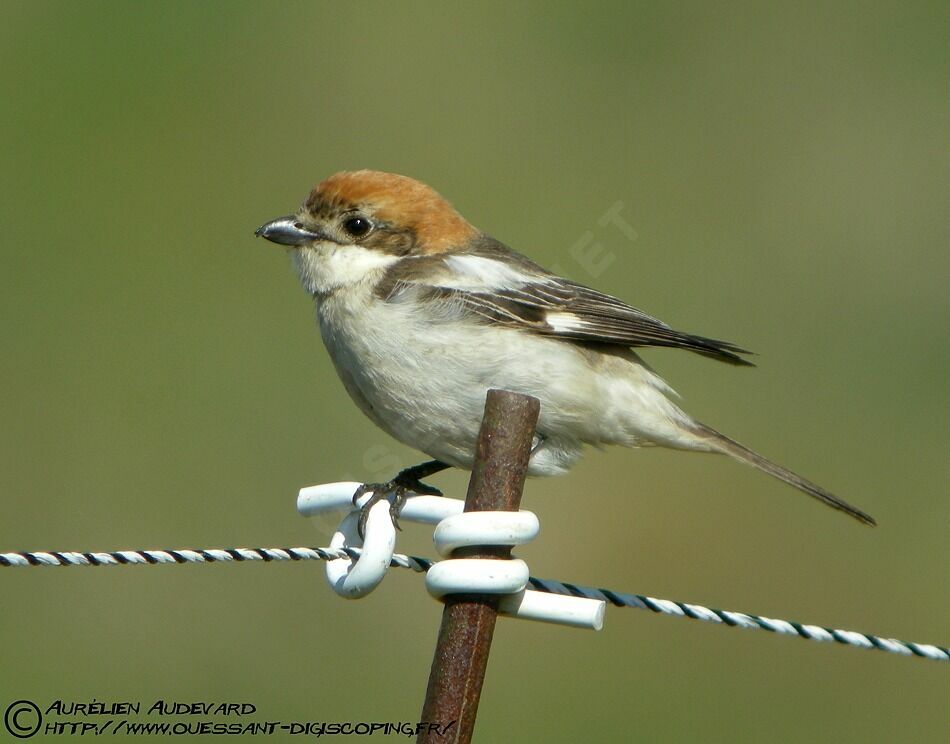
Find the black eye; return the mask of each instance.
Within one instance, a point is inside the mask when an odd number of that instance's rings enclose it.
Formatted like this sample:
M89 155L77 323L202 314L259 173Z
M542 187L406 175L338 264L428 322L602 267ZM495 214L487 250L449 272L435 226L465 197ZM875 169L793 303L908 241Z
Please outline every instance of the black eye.
M360 216L353 216L346 219L343 223L343 228L351 237L359 238L364 236L369 233L372 228L372 224L367 218Z

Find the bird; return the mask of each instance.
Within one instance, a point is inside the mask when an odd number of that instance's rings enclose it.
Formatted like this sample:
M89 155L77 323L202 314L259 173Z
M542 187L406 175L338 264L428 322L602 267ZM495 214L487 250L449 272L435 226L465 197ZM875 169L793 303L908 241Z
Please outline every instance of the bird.
M869 514L690 416L674 402L675 392L637 353L641 347L671 347L737 366L751 366L750 352L734 344L678 330L615 297L553 273L476 228L433 188L410 177L373 170L340 171L317 184L295 213L266 222L254 234L286 247L304 289L313 298L321 337L347 393L366 416L390 436L434 459L405 469L388 482L361 486L352 500L372 491L359 520L361 535L369 508L380 499L389 499L393 521L409 493L442 494L421 480L450 467L471 470L487 390L494 388L535 396L541 405L528 466L528 476L564 475L581 457L586 446L662 447L724 455L764 472L867 525L877 524Z

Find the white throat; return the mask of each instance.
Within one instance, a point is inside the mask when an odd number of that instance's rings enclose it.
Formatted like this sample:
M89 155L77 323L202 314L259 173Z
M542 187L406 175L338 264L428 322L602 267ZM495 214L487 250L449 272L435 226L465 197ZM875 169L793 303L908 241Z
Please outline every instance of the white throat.
M378 278L381 273L400 259L400 257L355 245L342 245L328 241L324 241L300 248L292 252L294 266L306 291L312 295L327 295L338 289Z

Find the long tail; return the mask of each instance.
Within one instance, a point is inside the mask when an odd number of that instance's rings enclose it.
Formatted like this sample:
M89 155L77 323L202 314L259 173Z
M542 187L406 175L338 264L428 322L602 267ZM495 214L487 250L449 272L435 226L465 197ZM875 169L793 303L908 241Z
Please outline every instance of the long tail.
M726 454L741 462L749 464L766 473L802 491L829 506L851 516L864 524L873 526L877 523L870 515L849 504L817 485L767 459L739 443L705 425L696 422L696 433L707 439L710 446L713 450Z

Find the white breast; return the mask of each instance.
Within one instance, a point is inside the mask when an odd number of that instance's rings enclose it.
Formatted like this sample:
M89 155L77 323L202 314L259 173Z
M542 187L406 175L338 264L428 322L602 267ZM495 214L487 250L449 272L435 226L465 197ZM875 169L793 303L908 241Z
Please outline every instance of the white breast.
M388 263L386 256L361 256L363 275L350 266L341 268L333 257L298 265L302 278L315 268L329 272L326 278L313 278L314 285L336 288L316 296L322 337L345 387L356 403L374 422L398 440L433 457L458 467L470 467L488 388L500 388L535 396L542 402L538 430L545 442L532 457L530 475L550 475L566 471L580 456L584 443L635 445L649 440L676 445L671 437L683 430L675 421L683 413L664 396L665 385L632 355L596 354L570 343L514 329L479 323L445 304L434 306L409 291L390 303L379 299L372 290ZM557 320L569 324L569 316Z

